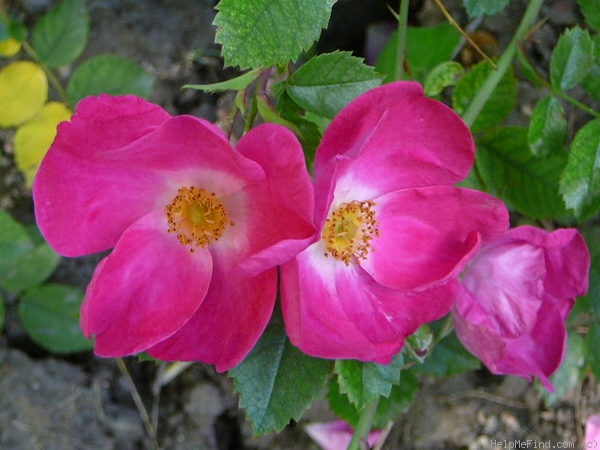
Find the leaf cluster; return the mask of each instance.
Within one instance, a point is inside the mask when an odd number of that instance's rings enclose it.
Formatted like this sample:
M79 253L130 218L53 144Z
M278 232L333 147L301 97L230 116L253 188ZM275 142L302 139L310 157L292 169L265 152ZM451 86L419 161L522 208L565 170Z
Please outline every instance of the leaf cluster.
M83 291L68 285L46 282L62 259L44 241L35 227L27 229L15 220L5 211L0 211L0 291L10 307L16 300L18 317L34 342L52 353L72 353L92 349L92 343L82 335L78 322L79 309L83 298ZM5 319L5 302L0 300L0 329Z

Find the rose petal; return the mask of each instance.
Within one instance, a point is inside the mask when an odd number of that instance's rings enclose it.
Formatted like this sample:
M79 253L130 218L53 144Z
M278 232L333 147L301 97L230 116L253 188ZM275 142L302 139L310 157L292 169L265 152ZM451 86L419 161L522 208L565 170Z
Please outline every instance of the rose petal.
M229 265L227 261L221 261L222 255L215 255L214 270L210 286L203 303L188 323L171 337L148 350L149 355L163 360L200 361L216 365L217 371L222 372L229 370L241 362L254 346L264 330L271 316L275 301L277 286L277 271L273 269L254 276L249 276L239 271L227 269Z
M533 376L537 377L548 391L555 391L549 378L558 368L563 359L566 349L567 335L565 321L559 311L550 302L545 302L540 309L535 327L530 332L516 339L506 341L506 352L504 356L495 366L498 373L515 375L529 379Z
M584 448L595 448L600 440L600 414L594 414L590 415L586 421L585 429Z
M371 341L362 331L354 319L349 317L344 308L344 302L336 288L336 275L341 263L330 258L324 257L322 243L315 243L302 252L293 260L281 267L281 284L282 306L287 334L293 344L297 346L304 352L313 356L328 358L350 358L387 364L403 345L402 339L382 342ZM373 334L378 332L374 329Z
M331 179L334 160L341 156L352 159L352 163L346 167L343 176L366 183L380 194L406 187L456 183L468 174L474 159L474 143L468 128L456 113L441 102L425 97L421 85L413 82L395 82L370 90L353 101L336 116L327 129L317 152L315 162L315 178Z
M545 290L557 298L567 298L584 295L588 288L590 257L586 242L576 229L558 229L550 233L544 230L530 226L520 226L509 231L506 235L506 240L511 239L528 242L544 249L548 274L545 283Z
M86 337L95 337L95 353L101 356L114 357L138 353L169 337L189 321L202 302L208 289L212 270L212 259L209 252L199 247L194 253L179 243L175 235L166 234L162 212L145 216L125 231L111 254L103 260L96 270L86 293L81 312L81 326Z
M59 125L55 146L60 147L63 151L89 159L95 154L123 147L148 134L171 117L167 112L158 106L134 95L116 96L103 94L98 96L91 96L82 100L77 104L75 112L70 121Z
M36 220L42 234L55 251L65 256L77 256L106 250L113 247L125 229L138 219L156 207L156 199L165 189L165 181L151 172L138 170L134 167L111 167L89 159L85 159L75 156L55 143L48 152L34 180L33 193Z
M445 186L422 188L397 191L375 199L376 217L379 223L379 237L375 237L371 243L373 249L361 265L373 278L383 285L398 289L413 289L442 284L460 272L478 248L480 237L491 238L501 234L508 226L508 214L502 202L482 192Z
M536 323L544 294L544 280L546 273L543 249L532 245L515 242L505 242L501 244L486 247L477 255L463 277L462 284L471 295L457 300L457 308L464 317L476 324L484 324L504 337L517 337L530 331Z
M420 325L440 318L450 312L457 290L457 285L453 282L432 289L417 291L403 291L391 289L379 284L357 265L352 265L348 268L340 267L344 264L339 262L335 277L335 283L340 302L344 311L368 339L374 342L394 341L403 343L404 339L416 331Z
M228 195L238 191L248 183L264 179L264 171L257 163L235 151L220 130L214 125L204 120L191 116L176 116L167 121L150 133L128 146L102 153L102 161L122 167L134 166L139 170L149 170L156 171L177 186L192 183L199 187L209 188L219 196Z
M263 124L253 129L242 138L236 147L240 153L260 164L266 173L265 180L248 186L239 194L243 196L247 245L247 258L243 263L244 269L251 273L257 273L268 268L274 267L290 259L306 246L316 233L313 224L314 194L301 146L293 134L285 128L274 124ZM233 220L238 225L238 220Z

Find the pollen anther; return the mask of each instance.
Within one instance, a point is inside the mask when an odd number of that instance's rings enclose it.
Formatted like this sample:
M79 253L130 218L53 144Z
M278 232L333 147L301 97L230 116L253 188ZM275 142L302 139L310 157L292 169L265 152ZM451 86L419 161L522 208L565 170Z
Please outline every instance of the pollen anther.
M228 225L234 225L229 220L225 207L215 194L195 186L179 188L175 197L165 209L168 225L167 232L174 233L181 244L185 246L189 245L191 253L198 247L205 247L220 238Z
M332 256L348 265L352 263L356 264L365 259L372 250L371 241L379 235L378 223L374 209L375 201L355 201L344 203L328 216L322 234L326 249L325 256Z

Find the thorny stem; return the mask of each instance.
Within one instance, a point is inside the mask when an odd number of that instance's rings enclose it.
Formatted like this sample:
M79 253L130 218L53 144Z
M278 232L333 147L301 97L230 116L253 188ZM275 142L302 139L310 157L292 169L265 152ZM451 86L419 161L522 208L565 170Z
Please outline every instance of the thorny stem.
M115 358L116 364L125 379L130 391L132 398L141 417L148 435L155 450L161 450L157 439L156 432L146 408L132 379L128 369L123 359L121 358Z
M347 450L361 450L361 443L366 442L369 434L378 405L379 400L376 400L375 402L365 407L361 413L351 441Z
M50 83L57 92L61 99L64 103L68 103L68 97L66 93L61 84L52 71L44 64L35 51L25 40L22 43L23 48L28 55L43 69L47 76Z
M512 63L517 49L517 45L525 34L532 26L542 6L543 0L531 0L528 5L520 24L509 45L498 61L496 69L488 77L463 115L463 119L470 128L504 75Z

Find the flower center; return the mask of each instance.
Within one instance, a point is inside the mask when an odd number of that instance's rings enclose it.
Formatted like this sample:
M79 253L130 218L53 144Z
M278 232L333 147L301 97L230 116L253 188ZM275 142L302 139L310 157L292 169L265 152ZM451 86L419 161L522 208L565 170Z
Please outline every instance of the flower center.
M166 208L166 213L169 233L177 233L177 238L182 245L190 245L190 251L194 253L195 247L204 247L217 240L223 235L227 225L234 225L229 220L224 206L215 194L194 186L179 188L176 196Z
M354 201L343 204L331 214L327 219L321 236L325 242L326 248L325 257L330 255L346 264L357 263L367 258L369 252L373 250L370 243L375 237L379 236L379 231L374 209L375 203L370 201Z

